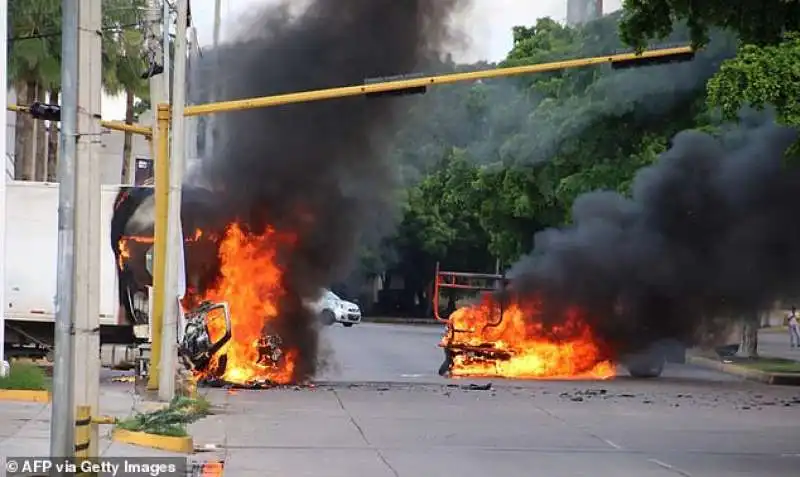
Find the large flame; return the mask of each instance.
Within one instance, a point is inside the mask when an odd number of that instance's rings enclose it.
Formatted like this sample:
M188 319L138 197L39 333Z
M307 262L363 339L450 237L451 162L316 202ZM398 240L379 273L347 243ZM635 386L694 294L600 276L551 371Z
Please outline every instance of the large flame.
M232 338L213 359L208 373L221 372L213 377L232 383L245 384L262 381L285 384L293 380L297 351L283 348L283 356L276 365L260 359L259 346L267 334L276 332L273 325L279 314L279 302L286 292L283 283L283 271L276 262L277 249L279 245L293 242L293 236L282 234L271 229L259 235L249 233L237 224L232 224L227 229L219 244L220 273L215 285L202 294L201 301L228 302L231 320ZM211 339L215 341L225 333L225 323L222 317L209 317L208 326ZM223 369L220 365L223 355L226 361Z
M477 305L458 309L450 317L449 332L443 338L441 345L456 350L476 352L459 352L455 354L451 374L455 376L497 376L533 379L605 379L615 375L614 364L602 358L602 349L577 307L566 310L561 326L545 327L540 319L542 304L538 299L524 302L514 301L505 305L501 311L499 304L487 296Z
M265 382L284 384L292 382L298 351L282 346L282 355L277 364L262 358L260 351L267 336L278 332L273 325L279 314L279 302L284 295L283 272L276 262L277 248L282 245L292 245L295 236L269 229L262 234L252 234L235 222L227 228L221 238L212 233L206 233L199 229L183 238L188 249L210 245L216 249L219 260L218 278L211 287L200 291L190 283L183 304L185 312L205 301L228 304L231 321L232 338L214 357L210 365L201 377L211 377L238 384ZM126 268L134 256L142 259L153 243L153 237L125 236L118 241L118 265L121 270ZM211 340L216 341L225 334L225 322L223 313L213 313L206 318ZM189 275L200 273L203 266L187 252L187 266ZM132 269L140 274L144 273L143 262Z

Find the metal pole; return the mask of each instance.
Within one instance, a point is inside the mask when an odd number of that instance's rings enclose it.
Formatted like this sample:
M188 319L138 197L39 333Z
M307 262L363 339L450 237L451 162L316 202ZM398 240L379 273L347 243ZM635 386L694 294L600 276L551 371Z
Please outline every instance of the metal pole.
M73 282L74 264L74 203L76 180L78 68L78 54L79 0L62 0L62 45L61 76L62 88L60 154L58 167L59 195L57 286L55 329L53 382L52 390L55 397L52 406L50 446L50 457L70 457L74 451L73 429L72 354L73 301L74 286Z
M149 77L149 85L154 124L153 129L153 136L155 148L154 158L156 187L155 194L158 198L159 179L161 145L162 141L169 141L168 128L163 129L156 127L161 113L158 108L165 100L167 91L169 72L169 66L165 59L166 51L164 47L168 44L168 20L169 6L167 0L148 0L148 18L150 30L148 37L148 48L155 56L155 61L163 66L162 78L157 75ZM160 359L161 313L163 309L158 302L161 297L155 291L151 296L153 312L149 317L151 349L151 363L147 386L147 390L156 390L158 386L158 374ZM156 273L158 260L159 236L158 217L156 217L153 286L153 290L159 289L157 283L162 278ZM160 137L161 132L168 135L164 138ZM169 111L167 104L167 116Z
M169 184L169 152L170 106L166 103L158 103L157 108L157 130L156 134L157 142L155 164L155 211L153 263L153 283L151 325L151 341L152 345L150 373L148 377L148 389L155 390L159 388L159 378L161 366L162 333L166 287L165 282L166 257L167 249L167 227Z
M189 106L185 110L185 116L191 116L251 109L356 96L378 96L382 93L406 90L406 94L419 94L423 92L420 88L463 82L554 71L607 64L611 64L612 68L622 68L645 67L657 61L666 62L690 61L694 56L694 50L691 46L648 50L639 53L628 53L615 55L567 60L548 63L456 73L435 76L415 77L411 79L390 80L378 82L367 81L362 85L349 86L299 92Z
M185 156L185 119L183 113L185 105L187 48L188 0L178 0L178 13L176 35L176 48L174 66L175 73L172 100L172 146L170 154L169 189L168 202L169 208L167 220L167 253L166 280L162 335L161 370L159 385L159 399L170 400L175 394L175 377L177 328L179 285L178 273L181 268L176 260L183 255L178 253L177 247L182 247L181 219L181 201Z
M0 94L0 157L3 162L3 176L0 180L0 261L0 309L0 378L6 374L8 364L5 360L5 343L4 339L5 323L4 311L6 307L5 296L5 262L6 253L5 249L6 227L6 183L8 179L8 160L6 155L7 127L7 94ZM0 84L7 85L7 46L8 0L0 0L0 66Z

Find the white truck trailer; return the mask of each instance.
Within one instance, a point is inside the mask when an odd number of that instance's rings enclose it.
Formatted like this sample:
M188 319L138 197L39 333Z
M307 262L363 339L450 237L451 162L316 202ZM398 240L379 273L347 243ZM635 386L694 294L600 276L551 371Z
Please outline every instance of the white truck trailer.
M53 347L55 304L57 283L58 207L59 185L50 183L14 181L7 184L6 249L4 264L6 268L5 312L6 322L5 342L6 356L47 357ZM110 240L110 225L115 199L119 190L119 186L103 186L101 194L100 259L100 291L99 316L102 360L104 365L111 366L132 362L137 353L133 327L126 323L120 304L116 261Z

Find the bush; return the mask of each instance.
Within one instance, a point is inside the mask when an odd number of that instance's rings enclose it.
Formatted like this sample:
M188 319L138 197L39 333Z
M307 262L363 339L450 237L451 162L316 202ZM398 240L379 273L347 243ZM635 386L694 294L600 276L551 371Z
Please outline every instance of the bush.
M33 364L27 363L12 363L10 367L8 375L4 377L0 377L0 389L15 390L46 390L48 387L48 379L44 371L39 367Z
M117 422L117 427L125 430L165 436L183 437L188 435L186 426L210 414L210 403L204 398L195 399L177 396L166 408L146 413L138 413L127 419Z

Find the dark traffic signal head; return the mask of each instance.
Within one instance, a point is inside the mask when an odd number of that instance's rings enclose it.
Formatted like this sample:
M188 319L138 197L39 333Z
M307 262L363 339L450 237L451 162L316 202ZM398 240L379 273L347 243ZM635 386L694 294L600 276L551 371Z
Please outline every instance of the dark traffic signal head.
M426 93L427 87L423 85L385 91L373 92L366 93L365 97L370 98L391 97L413 95ZM421 78L425 75L418 73L413 74L401 75L391 77L371 78L365 79L364 84L367 85L379 83L401 81Z
M29 111L32 117L36 119L52 121L61 121L61 111L59 105L46 104L38 102L34 102L29 108Z
M695 53L694 49L686 47L668 47L664 46L654 50L644 51L629 58L613 60L611 66L614 70L651 66L666 64L692 61L695 57ZM624 52L616 52L620 55Z

